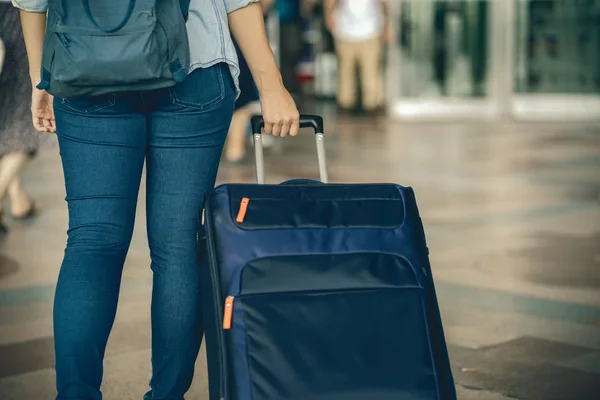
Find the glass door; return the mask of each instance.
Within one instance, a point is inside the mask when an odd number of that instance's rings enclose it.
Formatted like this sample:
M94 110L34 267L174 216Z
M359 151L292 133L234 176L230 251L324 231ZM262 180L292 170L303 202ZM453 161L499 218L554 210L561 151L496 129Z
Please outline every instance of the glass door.
M563 120L574 119L600 118L600 0L513 0L515 4L514 11L515 30L514 65L514 79L513 114L520 119L540 120L557 119Z
M497 13L495 0L398 0L390 3L396 35L396 42L389 54L387 73L389 102L392 114L401 118L487 118L496 116L500 111L499 79L503 74L498 74L500 42L497 28L498 24L494 17Z

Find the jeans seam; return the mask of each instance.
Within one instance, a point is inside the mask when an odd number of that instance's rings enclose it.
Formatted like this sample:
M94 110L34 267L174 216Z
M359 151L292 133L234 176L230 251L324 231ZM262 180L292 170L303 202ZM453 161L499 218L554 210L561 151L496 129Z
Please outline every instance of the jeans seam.
M69 104L66 98L61 99L61 104L69 109L82 114L87 115L91 113L97 112L110 107L114 106L116 103L116 95L111 95L111 97L108 101L85 110L79 109Z
M94 247L104 249L108 249L121 247L130 245L131 241L121 241L123 242L118 242L114 243L97 245L84 245L74 244L67 242L67 248L71 249L74 248L85 248Z

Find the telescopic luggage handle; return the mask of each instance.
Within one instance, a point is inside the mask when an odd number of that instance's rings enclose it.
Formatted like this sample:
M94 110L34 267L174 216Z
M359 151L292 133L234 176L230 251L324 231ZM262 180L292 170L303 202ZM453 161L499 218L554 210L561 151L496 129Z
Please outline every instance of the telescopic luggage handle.
M302 114L300 117L300 128L312 128L315 133L320 179L323 183L328 183L328 179L324 141L323 117L316 115ZM251 118L251 122L255 152L257 180L259 184L265 184L265 177L264 160L262 138L262 130L264 126L264 120L262 115L256 115Z

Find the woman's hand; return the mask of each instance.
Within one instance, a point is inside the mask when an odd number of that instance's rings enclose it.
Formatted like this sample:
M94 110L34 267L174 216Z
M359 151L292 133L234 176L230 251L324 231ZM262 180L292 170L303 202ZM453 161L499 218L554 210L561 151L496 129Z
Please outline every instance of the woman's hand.
M260 91L260 99L263 118L265 123L264 128L265 133L283 137L288 135L295 136L299 130L299 112L292 97L281 83L278 87L270 88L266 88Z
M56 131L55 120L53 108L53 96L48 93L44 90L40 90L34 87L32 90L32 100L31 109L33 125L38 132L44 132L55 133Z

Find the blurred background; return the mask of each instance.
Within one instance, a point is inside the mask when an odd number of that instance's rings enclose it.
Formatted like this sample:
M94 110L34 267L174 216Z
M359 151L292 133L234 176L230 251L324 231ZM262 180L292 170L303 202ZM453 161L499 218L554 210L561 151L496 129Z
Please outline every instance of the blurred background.
M507 118L530 121L598 119L600 87L600 51L599 32L600 4L594 0L457 0L447 1L425 0L389 0L389 21L393 35L385 47L381 65L384 74L380 85L390 117L395 119L424 118L453 118L462 119ZM316 4L301 22L303 35L280 37L277 8L272 12L269 25L274 51L279 58L283 47L301 46L303 50L295 69L302 93L321 99L334 98L337 87L337 66L334 40L327 30L321 1L305 0L305 4Z
M395 182L415 188L427 234L435 278L460 399L594 400L600 392L600 0L387 0L387 13L361 14L375 19L376 35L370 37L356 14L349 24L320 0L276 0L266 19L270 41L287 87L292 91L302 113L322 113L326 122L326 144L331 182ZM37 204L36 212L24 219L12 217L9 185L3 193L6 232L0 234L0 400L52 399L54 388L52 333L52 303L54 287L64 248L67 216L60 158L52 136L35 141L35 155L19 176L24 204ZM106 355L105 399L124 400L140 398L149 381L150 305L151 276L145 226L144 191L142 186L136 228L125 270L119 312ZM298 137L266 141L267 180L274 184L290 178L318 176L313 137L304 133ZM246 153L222 162L218 182L254 182L255 175L250 138L244 138ZM8 44L18 26L15 18L7 18L10 3L0 0L0 37ZM189 400L207 399L206 375L202 353ZM0 79L0 105L13 101L14 93L7 90L11 65L8 53ZM353 0L338 0L350 15ZM0 158L0 175L12 166ZM363 46L349 37L376 41Z

